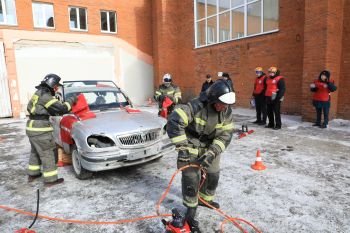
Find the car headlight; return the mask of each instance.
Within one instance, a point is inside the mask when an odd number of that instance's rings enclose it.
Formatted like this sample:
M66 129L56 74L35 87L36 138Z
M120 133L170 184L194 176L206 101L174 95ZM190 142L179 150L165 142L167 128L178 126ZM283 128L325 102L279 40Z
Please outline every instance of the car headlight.
M114 141L110 138L105 136L99 135L92 135L87 138L87 144L92 148L102 148L111 147L115 146L115 145Z

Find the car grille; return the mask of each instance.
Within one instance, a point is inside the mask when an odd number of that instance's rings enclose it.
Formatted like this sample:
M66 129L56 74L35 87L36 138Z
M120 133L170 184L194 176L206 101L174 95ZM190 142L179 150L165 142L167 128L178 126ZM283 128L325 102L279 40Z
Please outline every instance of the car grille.
M119 142L124 146L129 147L136 146L145 145L157 140L159 137L160 133L160 129L158 129L156 130L132 134L120 136L118 138Z

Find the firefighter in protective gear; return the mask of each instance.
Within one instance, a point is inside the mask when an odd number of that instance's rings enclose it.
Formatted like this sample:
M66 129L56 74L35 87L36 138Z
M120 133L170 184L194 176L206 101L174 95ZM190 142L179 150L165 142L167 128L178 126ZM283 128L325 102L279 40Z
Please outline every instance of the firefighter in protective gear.
M330 106L330 93L336 91L337 87L335 86L334 81L330 79L330 72L326 70L325 70L320 73L320 74L318 79L313 82L310 86L310 91L314 92L313 97L313 104L316 109L317 118L316 116L316 123L312 126L318 126L322 128L327 128L328 124L328 117ZM321 120L322 112L323 110L324 117L324 121L322 125L321 124Z
M156 90L154 98L159 104L159 115L162 108L162 104L166 97L168 97L174 104L168 108L168 113L172 112L176 104L180 103L182 97L181 96L181 92L180 88L173 84L171 75L167 72L163 77L163 83L159 86L158 90Z
M205 205L198 200L198 195L213 206L219 209L219 203L213 201L216 189L218 185L220 169L220 154L229 146L233 133L233 116L232 109L228 106L235 103L235 94L230 84L224 80L217 80L206 92L202 92L199 98L192 100L186 105L182 105L176 108L173 113L169 116L167 124L167 132L171 140L176 146L178 153L177 167L180 168L191 163L202 165L202 168L206 170L207 176L203 185L198 191L201 180L201 171L197 168L188 168L182 172L182 187L183 203L187 208L186 218L192 228L192 232L200 232L197 221L195 219L196 210L198 205Z
M276 130L282 129L281 128L282 124L281 119L280 109L281 103L284 99L285 90L286 90L284 79L284 77L280 75L280 71L275 67L270 67L268 71L269 75L269 76L266 80L266 88L265 93L267 108L267 114L269 121L268 125L264 127L268 128L272 128Z
M253 123L261 125L266 125L266 120L267 116L266 107L265 95L266 85L266 76L264 72L262 67L257 67L255 70L256 77L255 81L254 86L253 96L255 101L256 115L257 119Z
M29 139L31 146L31 150L28 169L28 181L30 182L37 178L41 177L43 174L45 186L49 186L64 182L63 178L58 178L58 172L56 164L57 149L52 134L53 129L49 121L49 117L52 116L62 115L69 112L72 106L77 100L76 96L69 98L63 103L59 101L54 97L55 93L55 89L59 86L60 77L54 74L47 74L40 85L36 87L37 90L29 102L27 108L29 115L29 119L26 125L26 133Z

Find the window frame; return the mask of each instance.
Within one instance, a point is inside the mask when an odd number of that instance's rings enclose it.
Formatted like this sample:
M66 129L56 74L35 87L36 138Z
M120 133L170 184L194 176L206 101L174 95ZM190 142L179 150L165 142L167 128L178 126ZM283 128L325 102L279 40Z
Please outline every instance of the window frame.
M197 0L193 0L194 8L194 48L200 48L215 45L232 41L240 40L253 37L279 32L279 27L276 29L268 31L264 31L264 0L253 0L249 2L245 0L243 4L232 7L232 0L230 0L230 8L223 11L219 11L219 1L221 0L216 0L216 14L208 16L207 13L207 1L209 0L204 0L205 14L203 18L197 19ZM248 5L260 2L261 6L261 10L260 15L261 19L260 26L260 33L256 33L254 34L248 35ZM232 11L244 7L244 33L243 37L232 38ZM225 13L230 11L230 32L228 40L220 41L220 15ZM216 22L217 26L217 38L216 36L217 41L213 43L208 43L208 21L212 16L217 18ZM204 20L205 22L205 44L201 45L198 45L199 41L198 40L198 28L197 23ZM278 0L278 7L280 2L279 0ZM279 23L280 18L278 18Z
M117 23L117 11L109 10L100 10L100 27L101 33L112 34L117 34L118 30ZM106 31L107 30L102 30L102 22L101 13L103 12L107 13L107 26L108 30ZM110 14L111 12L115 14L115 32L110 31L110 19L109 21Z
M56 29L55 14L54 7L54 3L47 2L33 1L32 2L32 8L33 24L34 28L43 29L54 30ZM53 21L54 25L53 27L43 26L36 26L35 24L34 9L33 5L34 3L43 5L50 5L52 6L53 14ZM46 13L45 15L45 11L43 7L41 7L43 12L43 16L45 19Z
M86 7L72 6L68 6L69 23L69 27L71 31L75 31L88 32L89 28L88 21L88 9ZM78 28L71 28L70 22L71 20L70 10L75 8L77 17L77 22ZM79 9L84 9L85 11L85 17L86 25L86 29L81 29L80 26L80 14Z
M4 20L2 23L0 20L0 25L13 26L18 26L17 15L17 13L16 0L13 0L15 9L15 23L9 23L7 19L7 13L5 0L0 0L0 2L3 7L3 14Z

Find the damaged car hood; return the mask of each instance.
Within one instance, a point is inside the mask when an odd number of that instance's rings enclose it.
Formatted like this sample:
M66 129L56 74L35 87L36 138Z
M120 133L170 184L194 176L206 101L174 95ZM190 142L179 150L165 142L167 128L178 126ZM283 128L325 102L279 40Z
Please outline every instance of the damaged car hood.
M73 132L74 130L85 131L86 135L97 134L120 134L136 132L144 131L158 128L160 129L166 124L161 122L160 118L148 112L130 113L123 110L112 110L114 111L102 112L95 112L96 118L89 119L75 123L73 127Z

